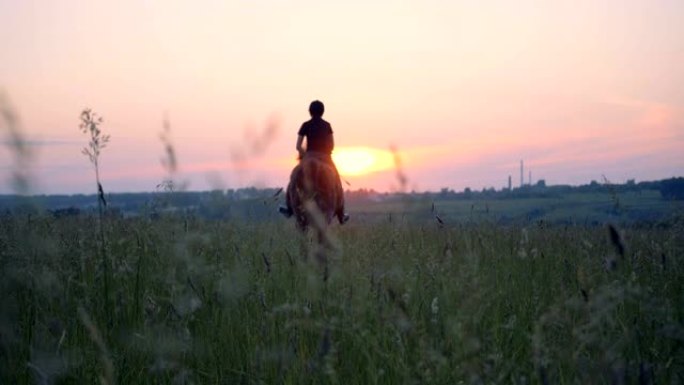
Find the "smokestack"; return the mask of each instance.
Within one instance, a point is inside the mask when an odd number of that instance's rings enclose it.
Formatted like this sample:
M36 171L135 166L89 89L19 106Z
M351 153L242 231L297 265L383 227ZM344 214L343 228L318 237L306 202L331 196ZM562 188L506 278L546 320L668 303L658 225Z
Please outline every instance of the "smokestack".
M509 191L512 190L512 178L510 174L508 177L508 189Z
M532 183L532 175L531 170L529 170L528 185L532 186L530 185L532 185L531 181Z
M522 188L524 184L524 176L523 160L521 160L520 163L520 187Z

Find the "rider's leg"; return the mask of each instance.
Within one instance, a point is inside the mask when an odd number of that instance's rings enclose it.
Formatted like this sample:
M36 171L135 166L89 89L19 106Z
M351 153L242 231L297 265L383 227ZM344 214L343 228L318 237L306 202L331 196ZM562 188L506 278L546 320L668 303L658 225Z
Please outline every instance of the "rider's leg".
M291 190L292 180L289 181L285 194L285 205L283 205L279 206L278 211L286 217L286 218L290 218L293 214L292 203Z
M345 213L345 209L344 192L340 175L334 162L330 158L330 163L335 171L336 177L336 194L337 198L335 215L336 215L341 225L345 223L350 219L349 214Z

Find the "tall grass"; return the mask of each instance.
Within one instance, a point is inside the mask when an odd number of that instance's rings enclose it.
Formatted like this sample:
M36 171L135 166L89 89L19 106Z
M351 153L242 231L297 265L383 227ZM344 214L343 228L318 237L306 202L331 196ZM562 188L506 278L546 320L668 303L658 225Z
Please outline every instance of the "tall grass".
M5 142L13 156L11 184L16 193L20 195L26 195L30 193L30 165L33 159L33 154L28 145L24 134L22 128L19 116L15 109L10 102L9 97L0 88L0 126L5 132Z
M146 219L106 219L105 224L112 264L113 312L110 319L86 317L105 305L97 283L100 272L92 256L98 253L97 231L90 217L62 218L41 217L30 223L20 217L6 217L0 228L2 304L0 372L1 383L92 383L107 379L121 383L645 383L678 383L684 374L682 249L681 229L624 231L625 256L617 256L607 229L576 227L498 227L487 224L438 227L434 222L413 223L397 220L379 225L349 224L335 231L343 248L329 258L330 275L326 281L317 262L303 256L295 227L284 222L206 221L168 216L154 222ZM615 257L615 265L609 269L605 260Z

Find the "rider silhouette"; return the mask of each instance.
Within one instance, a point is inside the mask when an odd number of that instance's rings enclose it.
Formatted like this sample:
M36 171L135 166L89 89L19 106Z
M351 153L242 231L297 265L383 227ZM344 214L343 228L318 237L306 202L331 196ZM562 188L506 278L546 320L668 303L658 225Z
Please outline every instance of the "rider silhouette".
M336 187L338 190L339 201L337 203L337 209L335 214L342 225L349 220L349 215L344 212L344 202L343 191L340 177L331 155L334 148L334 143L333 132L330 123L321 118L324 112L324 106L321 101L316 100L310 103L309 110L311 119L303 123L299 130L296 145L296 149L299 154L299 158L314 157L327 163L335 170L337 180ZM286 206L279 207L279 211L288 218L294 213L291 206L291 198L288 193L286 196ZM304 139L306 139L306 148L303 147Z

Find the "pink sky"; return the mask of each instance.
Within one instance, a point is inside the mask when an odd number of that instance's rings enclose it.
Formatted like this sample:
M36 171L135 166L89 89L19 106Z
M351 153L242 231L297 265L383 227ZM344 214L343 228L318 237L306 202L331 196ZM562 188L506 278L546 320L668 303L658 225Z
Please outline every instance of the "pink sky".
M322 99L339 147L399 148L410 189L423 190L503 187L509 175L518 183L520 158L532 169L533 179L544 178L549 184L579 184L608 177L612 181L657 179L684 175L684 2L676 0L521 1L276 1L46 1L0 1L0 91L14 106L33 154L31 169L33 193L93 193L93 170L80 150L88 140L78 129L78 115L87 106L104 116L103 130L113 138L101 157L103 186L109 191L152 191L164 176L160 135L165 114L169 119L180 168L177 178L194 190L248 186L283 186L293 163L296 131L306 118L309 101ZM354 188L392 189L397 183L393 169L362 176L346 177ZM13 152L6 146L0 147L0 193L12 193ZM1 140L7 141L4 125Z

